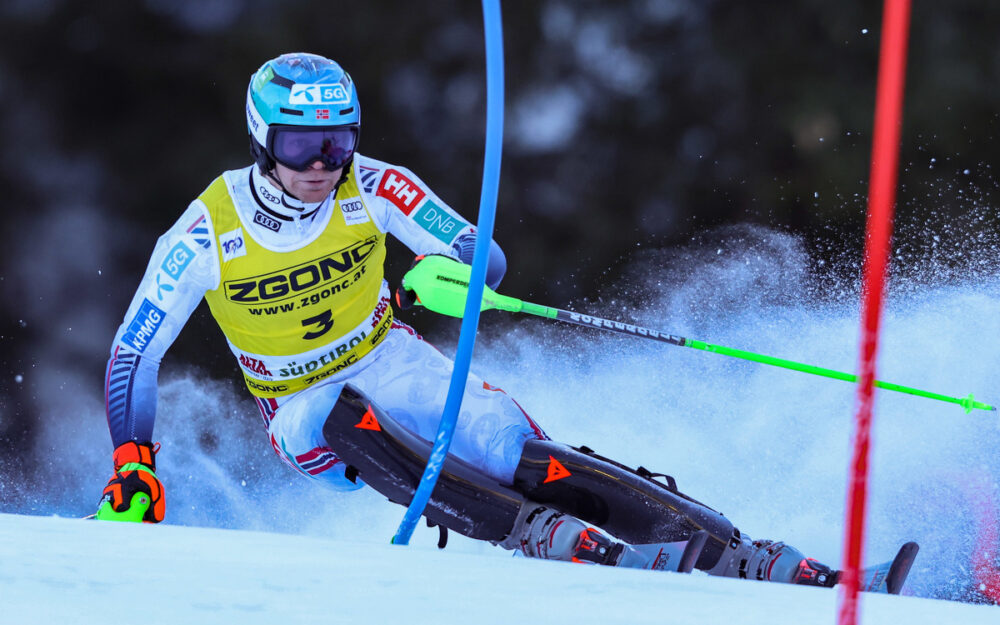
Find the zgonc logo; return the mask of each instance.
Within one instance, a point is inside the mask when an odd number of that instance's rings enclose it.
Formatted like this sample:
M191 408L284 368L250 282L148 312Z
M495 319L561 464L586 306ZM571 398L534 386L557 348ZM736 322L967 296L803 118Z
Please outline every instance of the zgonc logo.
M377 243L377 239L371 238L354 246L295 267L248 279L225 282L226 297L231 301L241 303L254 303L275 301L323 286L340 278L362 263L372 253Z

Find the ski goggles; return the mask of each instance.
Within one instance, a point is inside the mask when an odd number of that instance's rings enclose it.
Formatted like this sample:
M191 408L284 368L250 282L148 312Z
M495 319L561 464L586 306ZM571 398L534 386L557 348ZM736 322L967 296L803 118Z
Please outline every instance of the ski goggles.
M267 151L274 160L295 171L306 171L316 160L321 161L327 171L334 171L346 165L353 157L358 137L357 125L325 128L285 126L273 126L269 129Z

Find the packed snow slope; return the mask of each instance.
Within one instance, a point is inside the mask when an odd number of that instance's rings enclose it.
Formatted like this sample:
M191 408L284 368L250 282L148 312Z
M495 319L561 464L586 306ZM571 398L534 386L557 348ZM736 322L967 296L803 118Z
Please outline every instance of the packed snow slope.
M703 625L714 623L773 625L835 622L836 591L710 577L701 573L686 575L610 568L515 558L493 558L458 552L436 552L432 546L395 547L373 536L363 540L330 539L248 531L106 523L79 520L0 514L0 623L75 623L140 622L148 624L267 623L474 623L481 625L528 623ZM862 623L996 625L999 608L903 596L865 595L861 600Z
M294 473L274 456L255 407L236 379L212 380L168 355L162 364L156 439L163 445L156 461L167 495L167 523L152 528L38 518L53 515L77 518L93 512L112 467L99 372L58 371L37 399L45 428L23 460L0 473L0 512L37 517L3 516L0 561L0 623L18 609L105 611L133 607L149 619L165 609L180 623L198 609L207 614L273 615L286 608L330 615L417 615L430 620L433 607L468 606L482 622L518 617L611 622L772 623L809 613L831 621L835 593L714 579L513 560L507 552L453 535L445 553L435 552L436 531L420 527L409 550L387 546L404 512L368 488L351 494L329 492ZM845 493L855 397L855 385L682 348L488 310L483 316L472 369L508 392L557 440L674 477L682 491L726 514L746 535L786 541L835 568L841 562ZM640 251L609 276L606 289L575 302L548 301L544 294L509 293L532 301L630 322L705 341L844 371L856 368L859 307L856 258L836 263L832 250L816 255L801 238L761 228L739 227L708 234L681 249ZM923 598L975 598L977 558L997 558L1000 427L997 414L880 390L876 397L865 561L886 560L907 539L922 545L905 592ZM878 368L879 379L959 397L974 393L979 400L1000 404L1000 250L995 233L971 216L972 227L953 230L954 246L929 234L921 251L894 256ZM873 622L1000 623L1000 609L902 597L870 597L865 601ZM429 336L445 353L454 353L458 321L452 332ZM406 311L400 316L418 328L430 313ZM227 359L225 344L216 335L205 342Z

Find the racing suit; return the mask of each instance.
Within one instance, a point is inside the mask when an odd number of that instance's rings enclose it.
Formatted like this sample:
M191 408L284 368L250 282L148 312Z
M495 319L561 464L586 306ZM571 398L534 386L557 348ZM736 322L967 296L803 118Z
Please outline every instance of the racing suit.
M286 195L254 166L222 173L187 209L157 243L144 276L115 337L106 371L105 397L109 429L115 447L129 440L152 441L159 362L203 297L224 334L261 413L271 444L278 456L302 474L341 491L361 487L343 476L345 467L325 442L321 429L344 384L350 382L412 432L429 441L435 437L450 381L452 362L393 316L389 288L383 277L386 234L392 234L416 254L443 254L471 263L476 229L449 207L409 170L357 154L343 183L322 203L306 204ZM470 374L450 452L502 483L511 483L525 440L548 438L511 397ZM505 271L505 258L492 240L487 282L495 287Z

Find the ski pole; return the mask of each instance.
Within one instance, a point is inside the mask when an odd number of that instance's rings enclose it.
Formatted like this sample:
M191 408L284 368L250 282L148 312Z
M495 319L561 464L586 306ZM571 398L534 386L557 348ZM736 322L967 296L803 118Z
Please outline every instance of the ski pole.
M592 328L620 333L683 347L687 347L815 375L855 383L859 380L857 375L674 335L656 330L594 316L540 305L497 293L485 286L480 310L498 310L541 317ZM463 316L470 273L470 267L443 256L428 256L403 275L403 288L415 292L415 302L436 313L459 318ZM972 394L962 398L953 397L875 379L874 385L879 388L959 405L968 414L974 409L997 411L996 407L976 400Z

